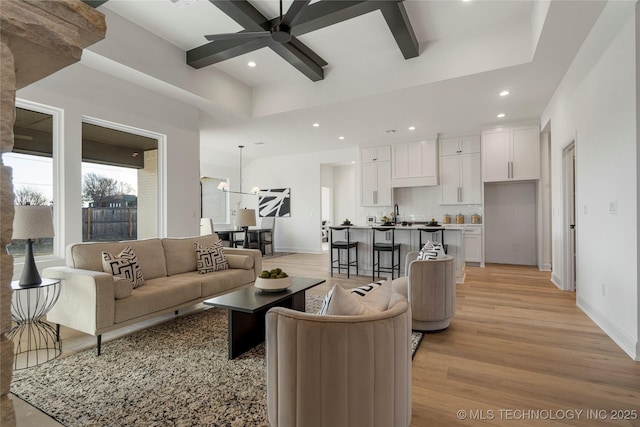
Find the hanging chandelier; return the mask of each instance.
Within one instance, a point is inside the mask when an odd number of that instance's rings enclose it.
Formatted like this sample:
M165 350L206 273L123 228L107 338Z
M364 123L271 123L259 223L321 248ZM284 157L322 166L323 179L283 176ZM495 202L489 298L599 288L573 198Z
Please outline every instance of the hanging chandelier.
M240 181L239 179L240 185L240 191L233 191L229 189L229 185L226 181L220 182L217 188L225 192L237 194L256 195L260 192L260 188L258 186L254 186L249 192L242 192L242 154L244 146L240 144L239 149L240 147Z

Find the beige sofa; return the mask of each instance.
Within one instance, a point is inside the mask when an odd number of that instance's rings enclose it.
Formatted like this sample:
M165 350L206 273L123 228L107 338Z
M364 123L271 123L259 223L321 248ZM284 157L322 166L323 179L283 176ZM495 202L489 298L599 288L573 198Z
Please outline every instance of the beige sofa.
M67 248L66 267L50 267L43 270L43 277L61 279L61 296L47 316L47 321L61 325L96 336L98 355L101 350L101 334L134 323L194 305L214 296L254 282L262 268L261 253L257 250L224 248L224 253L229 263L229 269L203 274L197 272L194 242L208 247L219 239L215 235L185 238L170 238L104 243L76 243ZM101 255L103 251L118 255L127 246L131 247L136 256L146 283L131 291L131 282L104 272Z
M388 310L371 314L345 316L312 314L279 307L271 308L266 315L267 403L269 424L273 427L394 427L409 426L411 422L411 351L410 346L411 310L405 297L394 292Z

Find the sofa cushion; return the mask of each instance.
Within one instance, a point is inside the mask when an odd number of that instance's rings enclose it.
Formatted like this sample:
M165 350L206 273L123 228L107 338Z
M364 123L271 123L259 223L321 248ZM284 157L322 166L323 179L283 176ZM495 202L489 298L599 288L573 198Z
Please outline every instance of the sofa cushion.
M216 271L229 269L229 264L223 252L222 241L214 242L211 246L205 247L199 243L194 243L196 256L196 265L197 269L200 274L210 273Z
M166 238L162 240L164 255L166 259L167 273L170 276L183 273L196 271L196 254L194 250L194 243L198 243L204 246L210 246L219 240L216 234L198 237L174 238Z
M225 256L231 269L237 269L252 270L255 264L254 258L250 256L230 254L226 254L225 250Z
M137 317L144 316L169 308L193 301L194 305L201 296L201 288L200 283L187 273L186 274L157 278L152 280L148 280L144 286L134 289L132 293L128 298L115 300L115 323L123 322Z
M117 276L113 276L114 284L115 295L115 299L122 299L126 298L130 296L134 287L133 288L133 283L129 280L123 277Z
M115 276L121 276L129 280L133 283L133 287L136 288L145 284L145 281L136 256L130 247L126 246L117 256L107 252L102 252L102 263L104 271Z
M203 297L212 296L238 288L243 285L249 284L255 281L254 270L234 269L228 269L202 275L204 274L193 273L199 280L202 287L202 293Z
M72 244L67 247L67 253L66 260L67 266L75 268L103 272L101 252L105 251L114 254L120 253L125 247L130 246L136 255L145 280L149 280L154 278L167 276L167 269L165 263L165 259L163 245L160 239L154 238L134 241L116 242L89 242Z

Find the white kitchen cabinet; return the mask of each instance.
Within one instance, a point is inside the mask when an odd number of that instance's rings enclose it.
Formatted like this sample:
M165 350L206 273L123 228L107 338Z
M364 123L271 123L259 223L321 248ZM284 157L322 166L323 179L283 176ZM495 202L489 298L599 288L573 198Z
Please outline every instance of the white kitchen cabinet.
M526 127L502 128L484 131L482 137L483 167L483 182L491 182L539 179L540 159L540 134L538 126L530 126Z
M464 233L465 262L471 262L478 263L482 264L482 230L481 226L465 226Z
M406 187L438 185L438 165L437 144L435 140L394 145L393 150L392 187Z
M440 170L441 204L480 204L482 200L482 195L480 151L479 137L474 137L441 140Z
M391 206L391 165L390 161L378 160L371 159L384 158L384 150L380 150L378 154L371 152L379 150L370 148L368 149L363 149L361 155L361 159L366 161L361 162L361 206ZM386 148L389 153L390 147L381 147ZM383 155L379 156L380 152Z
M390 146L381 146L379 147L370 147L361 149L361 163L375 162L380 161L390 161L391 157Z
M459 154L463 154L480 153L481 144L480 143L480 136L474 135L476 136L470 136L458 138L445 138L440 140L440 155L443 156Z

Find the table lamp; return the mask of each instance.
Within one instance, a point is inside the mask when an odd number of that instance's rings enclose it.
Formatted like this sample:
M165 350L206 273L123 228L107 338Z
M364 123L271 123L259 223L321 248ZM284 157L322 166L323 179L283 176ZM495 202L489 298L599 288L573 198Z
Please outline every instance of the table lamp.
M25 255L24 267L19 282L19 286L26 287L38 285L42 282L36 266L33 254L33 239L54 237L54 231L52 217L52 210L50 206L18 205L15 207L12 240L27 240Z
M255 209L245 209L247 208L238 210L238 224L244 232L244 240L243 245L244 249L249 247L248 234L248 227L256 225L255 213Z

